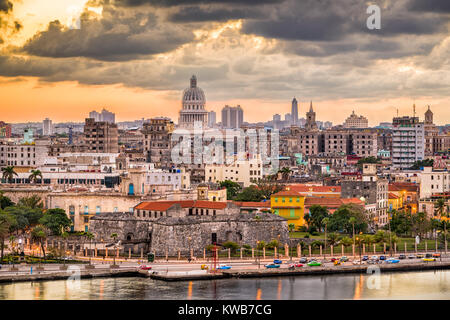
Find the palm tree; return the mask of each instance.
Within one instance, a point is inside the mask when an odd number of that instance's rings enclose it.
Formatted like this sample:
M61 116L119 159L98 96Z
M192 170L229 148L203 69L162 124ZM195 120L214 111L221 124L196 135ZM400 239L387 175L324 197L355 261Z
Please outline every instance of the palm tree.
M39 243L43 252L44 260L46 255L45 252L44 243L47 237L47 233L45 227L41 225L37 225L32 231L31 234L31 238Z
M447 223L448 213L446 209L446 205L445 200L444 198L439 198L441 199L438 199L435 205L436 212L439 214L441 220L442 219L443 220L444 230L444 248L446 248L447 241L446 236L446 227Z
M35 183L37 182L39 176L40 177L42 182L43 177L42 172L39 170L31 170L31 173L29 177L30 182Z
M11 183L14 176L18 176L14 169L14 166L8 166L1 169L2 173L2 178L10 183Z
M353 238L353 245L355 245L355 225L356 221L357 221L355 217L350 217L349 219L349 223L352 224Z
M92 240L94 237L94 235L90 232L89 231L86 235L86 236L90 241L90 245L89 252L90 250L89 254L90 252L89 257L89 264L91 264L92 248Z
M118 234L116 233L112 233L111 235L111 239L112 237L114 242L115 243L118 236ZM115 258L116 254L114 252L113 257L113 264L115 267Z
M13 225L14 221L13 217L9 214L5 212L0 210L0 238L1 242L0 245L1 249L0 262L1 264L3 261L4 252L5 244L5 240L6 236L10 233L10 229L11 225Z
M288 167L284 167L278 172L282 174L282 180L286 182L289 178L290 175L292 171Z
M329 223L329 219L330 218L326 217L322 219L322 224L324 225L325 229L325 237L324 248L324 252L326 251L327 237L327 224Z

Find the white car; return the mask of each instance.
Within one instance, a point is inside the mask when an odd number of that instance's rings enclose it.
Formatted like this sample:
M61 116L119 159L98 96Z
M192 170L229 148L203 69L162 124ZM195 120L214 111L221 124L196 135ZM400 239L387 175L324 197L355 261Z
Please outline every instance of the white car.
M365 264L365 263L363 260L362 262L359 260L354 260L353 263L355 265Z
M374 260L378 261L379 259L379 257L375 255L371 256L371 259Z

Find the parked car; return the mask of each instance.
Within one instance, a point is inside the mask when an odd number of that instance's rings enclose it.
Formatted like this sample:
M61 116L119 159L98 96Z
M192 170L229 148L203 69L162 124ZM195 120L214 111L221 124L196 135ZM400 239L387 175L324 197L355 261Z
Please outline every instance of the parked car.
M380 258L376 255L371 256L371 259L374 260L378 261L379 259Z
M311 262L307 264L307 265L311 267L314 266L321 266L322 264L320 262L316 261L311 261Z
M439 253L434 253L433 252L432 257L439 258L441 257L441 254Z
M404 254L400 254L398 258L401 259L406 259L406 255Z
M298 263L294 263L289 265L289 269L293 269L303 267L303 264Z
M386 260L386 256L382 255L379 257L379 260Z
M408 259L415 259L416 257L416 256L412 254L408 256Z
M399 263L401 261L399 260L400 259L390 258L386 260L386 263L391 264L395 263Z
M152 266L148 265L142 265L138 268L141 270L151 270L152 268Z
M272 263L277 264L282 264L282 260L278 259L276 259L272 261L274 262Z
M416 254L416 258L420 259L425 257L424 256L423 254L422 254Z
M341 265L341 261L340 260L336 260L333 262L335 266Z
M308 262L308 259L306 258L300 258L299 261L299 263L303 263L303 264Z
M204 264L201 265L201 270L208 270L209 269L208 265Z
M358 260L354 260L353 263L354 265L358 265L363 264L365 263L361 260L362 261Z
M344 256L340 258L341 263L342 262L346 262L349 261L349 258L346 256Z
M370 259L369 258L367 255L365 255L362 257L362 261L366 261Z
M221 264L221 266L220 264L218 268L217 266L217 269L222 270L232 269L231 268L231 266L223 264Z
M422 260L425 262L435 262L436 260L436 258L423 258Z
M265 265L265 268L278 268L281 266L278 264L272 264L274 263Z
M330 262L334 262L338 260L338 259L333 257L333 258L330 259Z
M425 258L431 258L434 256L430 253L426 253L425 256Z

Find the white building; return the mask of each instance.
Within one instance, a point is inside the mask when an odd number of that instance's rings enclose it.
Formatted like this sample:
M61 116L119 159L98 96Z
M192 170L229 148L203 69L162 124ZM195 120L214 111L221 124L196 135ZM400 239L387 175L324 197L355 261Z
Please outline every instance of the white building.
M428 198L432 195L437 193L450 192L450 173L445 170L439 171L435 170L431 167L425 167L418 175L420 179L420 199L424 199Z
M353 111L351 115L346 119L343 125L344 128L368 128L368 119L363 116L357 116L354 111Z
M229 129L233 128L233 129L242 127L243 121L243 110L239 105L235 107L231 107L227 105L222 109L222 120L221 118L223 128L229 128Z
M48 140L37 140L30 144L16 143L8 141L0 141L0 166L30 167L37 167L43 165L45 160L48 156Z
M43 135L46 136L51 136L53 133L53 129L52 120L49 119L49 118L45 118L47 119L43 120Z
M406 169L411 167L415 162L424 159L425 145L425 137L424 124L420 122L418 117L410 117L407 116L403 117L397 117L393 119L392 144L392 164L394 167Z
M256 182L264 177L263 166L262 161L260 157L256 157L249 160L236 160L229 164L211 164L205 166L205 182L211 182L216 183L221 181L228 180L239 183L246 187L250 186L252 183Z

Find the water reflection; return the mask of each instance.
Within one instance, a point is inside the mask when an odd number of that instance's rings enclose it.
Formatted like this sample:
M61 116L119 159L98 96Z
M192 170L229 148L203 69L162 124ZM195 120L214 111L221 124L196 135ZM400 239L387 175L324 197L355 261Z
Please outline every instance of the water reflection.
M379 276L379 286L369 286L372 275L365 274L351 275L332 275L319 277L309 276L271 278L251 279L230 279L193 282L192 281L169 283L140 278L119 278L85 279L79 281L79 286L72 286L65 280L37 282L29 282L4 284L0 284L0 299L52 300L59 299L81 300L124 299L175 299L235 299L288 299L292 300L315 299L450 299L450 285L448 277L449 271L438 271L403 273L384 273Z

